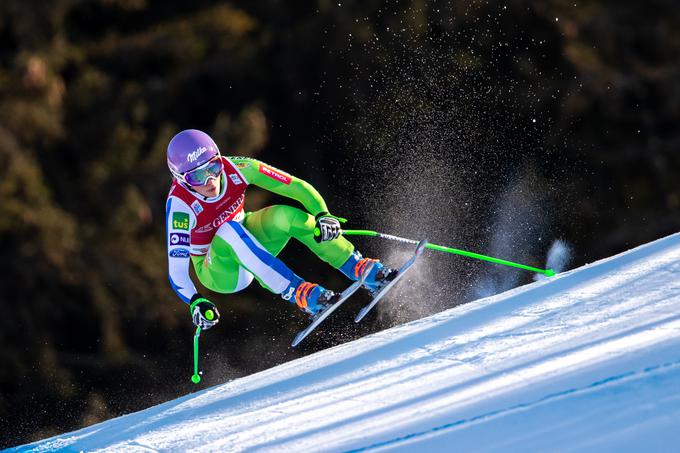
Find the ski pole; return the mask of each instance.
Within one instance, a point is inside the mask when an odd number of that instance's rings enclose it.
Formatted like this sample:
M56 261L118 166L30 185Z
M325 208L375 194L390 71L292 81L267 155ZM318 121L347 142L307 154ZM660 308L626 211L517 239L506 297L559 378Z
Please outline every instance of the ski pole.
M194 373L191 378L191 380L194 384L198 384L200 382L201 378L199 374L198 367L198 350L199 338L201 331L200 325L196 330L194 337L193 349L194 353Z
M542 274L549 277L556 275L553 269L541 269L489 256L479 254L467 251L439 245L428 243L425 248L464 256L476 259L534 272ZM418 241L381 233L369 230L343 230L344 235L368 236L384 238L390 240L412 244L418 244Z

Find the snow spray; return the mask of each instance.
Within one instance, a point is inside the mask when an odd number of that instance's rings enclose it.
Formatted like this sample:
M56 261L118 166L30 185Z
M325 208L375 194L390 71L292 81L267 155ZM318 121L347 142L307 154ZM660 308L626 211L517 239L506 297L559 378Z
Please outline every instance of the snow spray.
M553 242L548 252L547 261L547 267L552 268L557 274L565 270L571 259L571 255L572 251L570 246L565 241L558 239ZM537 273L534 278L536 281L544 279L546 276Z

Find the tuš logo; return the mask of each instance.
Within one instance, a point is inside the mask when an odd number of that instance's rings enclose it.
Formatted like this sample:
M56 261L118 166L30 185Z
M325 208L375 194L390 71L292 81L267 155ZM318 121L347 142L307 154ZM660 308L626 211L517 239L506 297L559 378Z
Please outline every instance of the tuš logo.
M173 213L172 225L173 229L189 230L189 214L184 213L180 212Z

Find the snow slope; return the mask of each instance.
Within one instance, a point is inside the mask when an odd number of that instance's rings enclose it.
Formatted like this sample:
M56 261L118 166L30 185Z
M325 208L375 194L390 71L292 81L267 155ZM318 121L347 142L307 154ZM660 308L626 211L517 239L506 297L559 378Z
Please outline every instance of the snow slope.
M334 451L394 450L429 451L679 451L680 440L680 233L590 265L398 327L148 409L22 447L19 451L76 450L148 451L163 450L235 451L239 450Z

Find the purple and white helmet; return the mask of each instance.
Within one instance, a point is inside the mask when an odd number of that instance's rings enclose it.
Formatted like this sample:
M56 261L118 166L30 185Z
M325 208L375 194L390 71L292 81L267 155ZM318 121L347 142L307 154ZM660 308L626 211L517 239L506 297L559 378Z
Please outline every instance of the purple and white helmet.
M218 147L209 135L199 130L193 129L188 129L181 132L174 136L169 143L167 150L167 163L170 170L175 176L180 177L190 171L205 164L215 157L220 155Z

